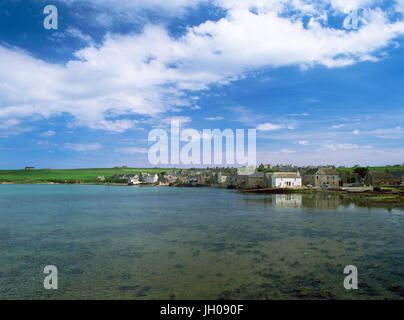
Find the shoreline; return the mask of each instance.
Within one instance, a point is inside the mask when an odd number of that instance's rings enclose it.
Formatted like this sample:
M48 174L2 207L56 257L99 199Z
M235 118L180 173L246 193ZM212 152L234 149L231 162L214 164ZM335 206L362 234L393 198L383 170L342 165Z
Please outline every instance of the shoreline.
M231 190L235 190L240 193L254 195L288 194L330 194L339 195L360 205L365 205L370 204L375 207L398 208L404 208L404 191L394 190L375 191L371 188L299 188L295 189L289 188L274 188L252 189L239 189L229 188L218 185L160 185L144 184L130 185L122 183L90 183L92 182L68 183L42 182L28 182L24 183L18 182L1 182L0 185L85 185L108 186L146 187L161 187L194 188L218 188Z

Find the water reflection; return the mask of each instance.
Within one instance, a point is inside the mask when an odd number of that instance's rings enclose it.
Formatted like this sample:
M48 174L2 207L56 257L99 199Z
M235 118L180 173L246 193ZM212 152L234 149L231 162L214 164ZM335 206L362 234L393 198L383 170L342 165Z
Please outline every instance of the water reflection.
M374 204L368 202L365 197L358 202L356 202L349 198L345 198L341 195L336 194L318 193L314 193L312 194L276 194L261 196L250 196L243 199L252 205L257 202L260 202L264 204L265 208L285 209L290 208L302 208L320 210L337 210L339 209L354 210L361 206L369 209L374 208ZM384 210L391 211L392 209L387 206Z
M137 188L118 187L107 189L97 186L60 185L54 186L28 186L3 186L0 191L0 299L259 299L403 299L404 293L403 210L360 207L349 200L333 194L248 195L226 190L205 188ZM43 289L43 266L52 264L57 266L60 272L60 289L50 292ZM351 264L357 266L359 273L359 291L346 291L343 286L343 268Z
M303 202L302 199L302 194L275 194L274 196L273 203L275 208L298 208L302 207Z

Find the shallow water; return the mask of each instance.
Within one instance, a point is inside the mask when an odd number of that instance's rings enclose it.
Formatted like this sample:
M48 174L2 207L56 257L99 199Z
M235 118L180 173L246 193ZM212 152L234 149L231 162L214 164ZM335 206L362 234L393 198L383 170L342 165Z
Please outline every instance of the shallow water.
M71 185L0 185L0 299L386 299L404 299L404 211L396 209L361 208L337 196L323 194L309 195L247 195L223 189L197 188L118 187ZM54 265L59 269L58 290L44 290L43 285L45 265ZM358 268L359 290L345 290L343 286L345 265L354 265Z

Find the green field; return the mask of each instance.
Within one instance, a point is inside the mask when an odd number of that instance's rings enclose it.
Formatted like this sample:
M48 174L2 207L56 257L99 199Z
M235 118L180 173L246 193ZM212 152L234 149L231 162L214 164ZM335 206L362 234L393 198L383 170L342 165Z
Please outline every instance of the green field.
M166 171L181 170L179 169L145 168L94 168L92 169L52 169L24 170L0 170L0 183L19 183L23 184L36 183L98 183L97 178L99 176L104 176L107 180L107 182L125 182L123 181L113 181L109 178L117 174L138 174L142 172L149 173L162 173ZM404 166L387 166L385 167L369 167L369 170L374 171L384 171L387 169L391 171L404 171ZM354 168L338 168L338 171L342 171L353 172Z
M117 174L139 174L140 172L151 173L161 173L166 171L169 169L162 169L158 168L154 169L130 168L97 168L95 169L57 169L53 170L51 169L31 170L33 171L25 170L0 170L0 183L4 182L15 183L49 183L53 182L58 183L97 183L97 176L104 176L108 180L113 176ZM112 182L119 182L117 181L109 181Z
M392 166L374 167L368 167L370 171L378 171L382 172L388 170L392 172L395 171L404 171L404 166L400 166L398 165L396 166ZM356 169L354 168L344 168L340 167L336 169L341 172L343 172L344 171L352 173Z

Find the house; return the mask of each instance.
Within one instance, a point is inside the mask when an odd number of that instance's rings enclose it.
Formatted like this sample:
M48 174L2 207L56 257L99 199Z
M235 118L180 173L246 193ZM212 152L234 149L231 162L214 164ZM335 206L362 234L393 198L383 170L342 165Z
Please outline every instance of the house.
M276 172L271 174L270 187L275 188L286 188L301 187L302 185L302 179L299 173L300 172Z
M267 185L265 177L266 177L264 172L259 172L257 171L252 174L245 177L247 177L244 188L247 189L252 189L265 188Z
M97 181L104 182L106 180L104 176L98 176L97 179Z
M228 179L227 175L225 175L221 172L219 172L218 175L218 183L221 184L225 184L227 181L227 177Z
M138 175L134 175L136 176L131 177L133 176L129 176L128 179L128 185L137 185L141 183Z
M149 174L144 177L144 182L148 184L156 184L158 181L158 175L156 174L152 175L154 174Z
M323 185L328 185L331 187L335 187L339 186L339 182L340 180L338 171L333 167L321 167L317 168L313 168L306 170L304 174L302 179L303 185L311 185L315 187L320 187Z
M393 175L388 171L369 171L366 176L365 179L365 184L369 186L370 186L393 185L395 181Z
M174 171L172 172L165 172L162 178L162 181L169 184L171 183L175 183L178 180L179 176L178 172Z
M201 185L209 185L213 184L217 182L217 175L215 172L207 171L205 172L196 172L197 180L198 184Z
M399 185L402 181L403 183L404 171L400 170L393 170L395 171L391 171L391 173L394 179L394 184Z
M35 168L33 167L25 167L25 170L35 170Z

